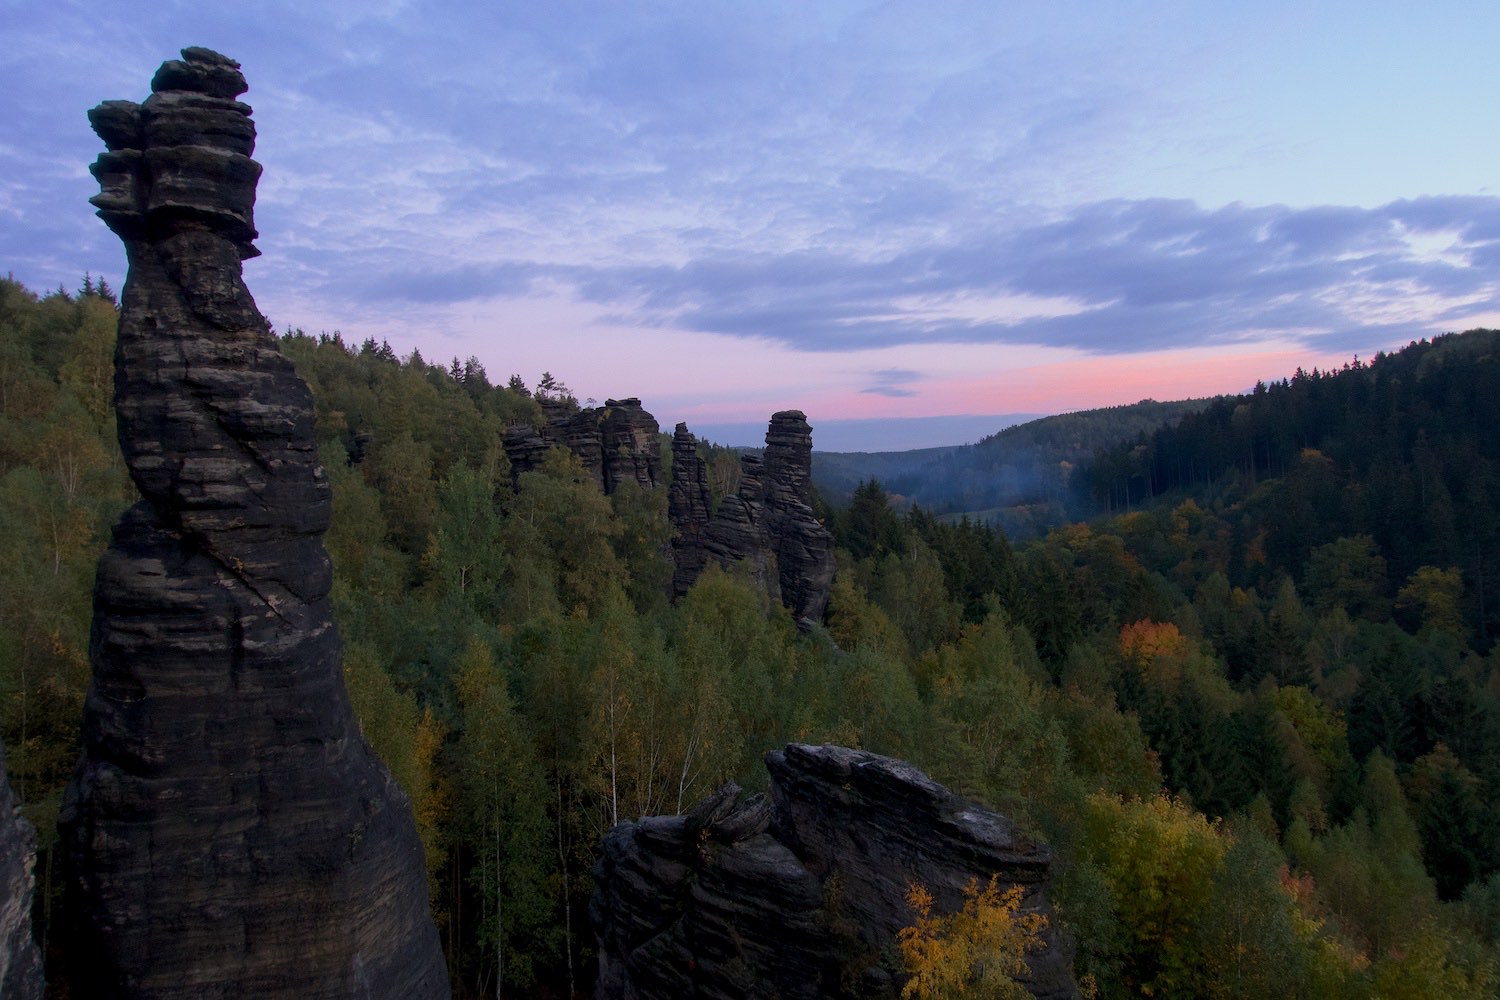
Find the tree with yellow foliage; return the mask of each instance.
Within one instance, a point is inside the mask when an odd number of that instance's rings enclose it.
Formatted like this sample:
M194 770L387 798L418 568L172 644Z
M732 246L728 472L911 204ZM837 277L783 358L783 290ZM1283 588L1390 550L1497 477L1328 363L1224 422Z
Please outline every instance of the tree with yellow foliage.
M1196 949L1195 932L1209 910L1215 877L1221 867L1230 839L1217 823L1213 823L1184 802L1163 794L1142 801L1098 793L1089 797L1082 849L1083 861L1096 867L1108 887L1120 931L1112 949L1127 989L1155 997L1195 996L1202 957Z
M901 993L903 1000L946 1000L953 997L979 996L1013 1000L1024 1000L1032 995L1015 979L1026 972L1025 952L1036 949L1046 918L1038 913L1019 913L1023 890L1015 885L1002 892L994 875L983 888L972 876L964 889L964 904L959 911L945 915L933 915L934 898L923 884L912 883L906 899L917 915L916 923L899 931L899 944L905 966L911 976Z

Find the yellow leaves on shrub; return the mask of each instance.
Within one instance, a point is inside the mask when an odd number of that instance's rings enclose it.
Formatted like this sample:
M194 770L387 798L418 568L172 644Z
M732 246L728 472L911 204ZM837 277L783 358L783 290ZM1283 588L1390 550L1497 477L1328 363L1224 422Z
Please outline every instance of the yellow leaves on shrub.
M994 875L983 888L972 876L964 889L964 904L959 911L945 915L933 915L934 898L922 883L911 884L906 900L918 917L913 925L902 929L897 936L904 964L911 977L902 990L902 1000L946 1000L951 997L978 996L1021 999L1031 996L1014 978L1026 972L1025 953L1041 946L1039 934L1047 919L1038 913L1019 913L1023 890L1015 885L1002 892Z

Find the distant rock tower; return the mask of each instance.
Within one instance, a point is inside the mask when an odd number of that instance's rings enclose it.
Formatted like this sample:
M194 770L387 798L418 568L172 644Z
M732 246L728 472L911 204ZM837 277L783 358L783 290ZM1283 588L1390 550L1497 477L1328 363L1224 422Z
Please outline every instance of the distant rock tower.
M659 427L654 417L642 408L639 398L608 399L603 407L579 408L547 399L541 402L546 421L539 429L525 424L508 427L501 440L510 463L513 485L523 473L540 468L550 447L562 447L572 452L606 495L613 495L623 484L632 482L646 489L656 488L662 476L658 437Z
M735 494L725 497L710 518L709 489L703 462L696 456L696 440L683 423L676 426L669 516L676 532L674 588L679 597L686 592L710 558L725 566L744 562L768 594L790 610L802 629L820 621L825 611L835 570L832 536L813 513L811 478L812 429L801 411L790 410L773 413L767 430L764 457L742 456L742 480Z
M697 440L683 421L675 425L673 438L671 475L668 498L668 517L673 529L672 547L674 564L673 588L675 598L685 595L706 565L707 555L703 537L712 519L711 494L706 463L697 453Z
M122 451L143 499L122 516L98 568L82 757L65 797L60 824L78 933L75 995L97 998L298 997L440 998L450 995L443 959L429 914L422 851L408 800L362 738L342 683L340 642L331 617L331 567L321 539L330 519L330 489L317 457L311 394L279 350L241 277L241 260L255 255L253 205L260 166L251 159L255 133L238 64L207 49L190 48L158 70L145 103L106 101L88 116L108 148L91 168L103 190L91 201L125 246L128 262L116 357L116 409Z

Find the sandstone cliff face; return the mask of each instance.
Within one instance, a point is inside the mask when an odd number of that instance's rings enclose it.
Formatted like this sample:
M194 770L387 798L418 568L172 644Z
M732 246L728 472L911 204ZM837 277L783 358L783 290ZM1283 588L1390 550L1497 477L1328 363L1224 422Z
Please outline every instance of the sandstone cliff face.
M125 245L129 269L123 292L116 362L116 406L122 450L143 500L122 516L98 568L91 653L93 673L83 724L83 755L66 794L60 825L79 937L77 993L91 997L447 997L449 984L428 909L422 853L407 799L361 737L341 679L341 651L330 604L331 568L321 539L331 516L329 487L317 459L311 393L281 355L241 277L241 260L255 255L253 130L238 64L205 49L188 49L158 71L146 102L107 101L89 115L107 150L92 168L103 189L92 201Z
M1023 886L1025 908L1051 916L1046 892L1051 862L1049 849L1020 838L1006 819L954 795L908 764L856 749L793 745L767 756L771 793L741 801L729 785L686 816L649 818L619 825L606 836L591 911L599 943L598 1000L651 1000L683 997L808 999L843 996L895 997L903 977L889 966L898 930L915 920L904 896L914 880L928 886L941 913L958 908L967 879L998 874L1002 883ZM1042 949L1029 956L1028 990L1046 1000L1078 997L1068 944L1049 922Z
M712 516L711 495L706 462L697 454L697 440L684 423L678 423L673 431L672 466L668 498L668 518L674 530L671 544L674 564L673 589L676 597L684 596L706 565L707 557L704 536Z
M35 886L33 873L36 854L35 832L30 823L21 816L18 803L8 782L3 747L0 747L0 997L17 1000L40 1000L45 989L40 952L33 936L31 913Z
M663 480L658 442L659 426L653 415L643 409L637 397L620 400L608 399L604 406L578 410L548 402L542 403L546 421L541 430L525 425L508 428L502 441L511 465L513 482L523 473L539 467L549 447L564 447L575 454L606 495L612 495L623 483L634 482L645 488L653 488Z
M684 594L710 557L722 564L747 563L754 577L804 625L819 622L825 610L835 568L832 536L815 518L811 505L811 429L801 411L784 411L773 414L768 428L764 457L744 456L742 481L735 495L724 498L711 520L707 518L707 481L695 452L679 466L678 452L687 452L692 437L681 424L674 442L674 489L683 499L668 510L680 542L674 544L680 562L674 582L678 595ZM680 488L676 482L680 466L685 482Z

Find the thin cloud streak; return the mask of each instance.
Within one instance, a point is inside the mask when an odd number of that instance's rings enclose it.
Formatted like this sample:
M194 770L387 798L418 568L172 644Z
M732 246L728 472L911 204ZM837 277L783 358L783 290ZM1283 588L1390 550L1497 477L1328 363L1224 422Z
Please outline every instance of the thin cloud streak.
M882 369L870 373L875 383L860 389L861 393L885 396L892 398L908 398L917 396L918 392L909 386L924 380L924 374L918 371L907 369Z

